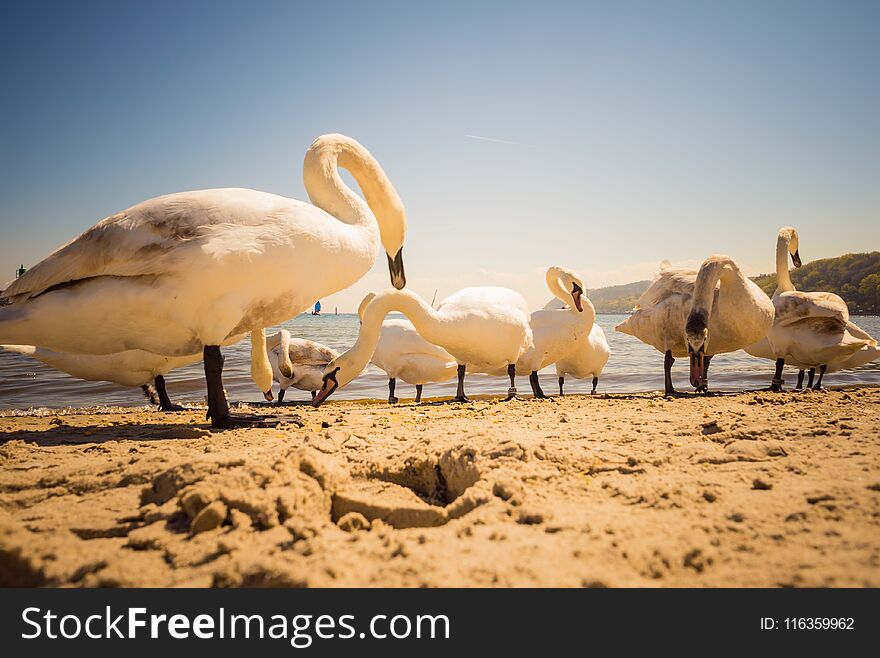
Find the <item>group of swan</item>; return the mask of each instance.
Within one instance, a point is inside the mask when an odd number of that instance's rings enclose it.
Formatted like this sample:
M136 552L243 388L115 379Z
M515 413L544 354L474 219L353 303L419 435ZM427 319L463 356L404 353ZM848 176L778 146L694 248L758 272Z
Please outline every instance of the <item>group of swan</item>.
M303 168L304 183L312 204L254 190L230 188L178 193L152 199L104 219L27 271L3 292L10 304L0 308L0 343L32 346L75 355L109 355L135 351L166 357L203 357L207 386L208 412L214 427L266 424L266 419L231 414L222 382L223 358L221 347L238 341L244 334L280 323L300 313L314 302L356 282L373 266L380 243L387 255L392 285L401 289L405 284L402 251L406 229L406 215L399 196L374 157L355 140L341 135L325 135L315 140L306 153ZM337 167L347 168L359 185L366 202L344 184Z
M370 359L389 375L389 401L394 402L396 378L416 385L418 401L424 383L458 377L456 400L467 401L464 384L467 371L509 376L508 400L516 396L516 373L528 374L534 396L544 398L537 372L555 363L561 395L566 375L593 379L593 393L610 351L580 277L569 269L551 266L545 279L554 299L543 309L531 313L520 293L501 287L468 287L444 299L435 309L407 289L402 258L407 222L403 204L376 159L357 141L339 134L317 138L306 152L302 176L311 204L255 190L231 188L178 193L147 200L101 221L27 271L3 292L8 304L0 308L0 341L5 349L26 354L78 377L156 388L163 410L179 408L168 399L163 378L171 369L203 359L207 386L208 415L214 428L272 424L279 420L230 413L222 379L224 360L221 349L251 335L251 376L269 401L273 379L280 382L279 402L290 385L312 392L315 406L360 374ZM670 371L675 358L689 356L691 384L698 390L707 390L709 364L713 355L742 349L777 362L772 387L779 390L784 363L819 372L818 387L824 373L869 362L878 355L876 341L849 320L846 304L836 294L796 292L786 269L789 252L798 267L798 233L788 226L778 233L777 268L779 288L771 301L728 256L712 256L696 271L662 267L630 317L616 327L664 353L666 393L675 394ZM380 245L387 255L392 288L368 297L361 306L362 329L354 346L344 354L280 331L267 339L265 329L301 313L315 301L356 283L374 264ZM347 168L361 189L364 200L346 186L337 168ZM391 311L400 311L408 320L384 320Z

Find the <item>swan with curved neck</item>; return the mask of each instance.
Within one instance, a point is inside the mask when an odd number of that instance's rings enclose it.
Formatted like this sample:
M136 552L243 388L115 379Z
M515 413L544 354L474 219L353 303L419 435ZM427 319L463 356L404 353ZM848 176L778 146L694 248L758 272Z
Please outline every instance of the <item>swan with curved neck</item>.
M238 335L283 322L310 307L314 301L353 284L371 269L381 244L387 253L391 282L397 288L405 286L402 252L407 220L401 201L375 158L355 140L341 135L325 135L315 140L306 153L303 169L304 182L314 205L268 193L236 188L177 193L149 200L103 220L23 274L4 293L12 304L0 308L0 343L41 345L53 350L81 354L106 354L135 348L170 357L203 354L208 391L209 415L215 428L265 424L265 420L231 416L222 383L223 356L220 349ZM368 198L365 202L342 182L337 167L346 166Z
M698 270L672 269L665 264L642 296L632 314L626 320L615 327L617 331L635 336L664 354L665 391L669 396L676 393L670 376L675 357L690 357L690 383L700 392L708 389L708 365L713 355L738 350L759 340L772 325L774 314L773 304L764 292L743 274L736 262L728 256L717 255L708 258Z
M299 338L292 338L287 330L283 329L267 338L267 353L273 379L279 383L278 404L282 404L287 389L291 387L312 392L313 399L321 386L324 367L334 358L340 356L338 352L319 343ZM266 399L272 399L270 394Z
M417 331L410 320L396 319L385 319L382 323L379 339L370 361L388 375L389 404L397 404L396 390L397 378L416 387L415 403L421 402L424 383L444 382L456 375L457 364L453 357L443 348L427 341ZM359 306L358 313L359 318L363 323L364 311L376 295L371 292L366 295Z
M575 351L578 341L585 341L595 320L595 310L590 300L583 296L585 287L582 279L576 272L561 266L549 267L545 276L547 287L561 304L562 308L545 308L532 312L530 316L530 325L533 335L533 346L520 357L516 364L516 371L522 374L528 373L534 397L539 398L546 397L540 385L538 371Z
M778 232L776 251L777 289L772 299L775 310L775 320L766 337L752 345L745 347L745 351L753 356L775 360L776 369L769 390L781 392L783 385L783 369L786 364L799 368L797 389L802 387L805 370L810 369L809 387L820 389L824 374L862 365L880 356L876 340L851 321L845 301L834 293L812 292L800 292L795 289L788 268L789 253L796 268L802 266L798 252L799 236L794 227L784 227ZM814 386L813 378L817 369L820 376Z
M521 354L532 346L532 338L527 305L521 295L507 288L493 287L475 287L461 290L442 301L435 310L420 297L406 290L387 290L378 294L366 308L358 340L351 349L329 363L324 372L324 383L314 402L317 407L337 388L344 386L361 373L368 363L374 352L381 333L382 321L389 312L398 311L407 317L421 336L429 342L445 348L456 360L459 383L456 400L468 401L464 391L464 377L466 369L472 372L493 372L500 367L507 366L511 382L508 399L515 396L515 365Z

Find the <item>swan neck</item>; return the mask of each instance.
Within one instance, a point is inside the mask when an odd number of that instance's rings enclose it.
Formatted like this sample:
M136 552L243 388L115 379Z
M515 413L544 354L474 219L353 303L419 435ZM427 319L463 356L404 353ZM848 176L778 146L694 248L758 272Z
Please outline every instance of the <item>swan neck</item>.
M706 311L707 317L711 314L714 303L716 286L720 282L721 291L726 292L736 287L742 275L737 265L730 259L726 257L712 257L703 263L698 273L695 284L692 305L692 311Z
M264 392L270 389L273 377L271 364L268 357L265 329L260 329L251 331L251 378L261 391Z
M340 135L327 135L317 139L306 152L303 169L304 183L309 197L313 204L345 223L374 231L376 226L388 253L393 257L400 246L405 229L406 217L401 199L376 159L361 145L353 139ZM347 186L339 174L338 167L348 170L357 182L367 202ZM396 245L392 254L387 245Z
M788 265L789 249L789 239L782 235L780 235L777 240L776 257L777 292L784 292L796 290L791 279Z

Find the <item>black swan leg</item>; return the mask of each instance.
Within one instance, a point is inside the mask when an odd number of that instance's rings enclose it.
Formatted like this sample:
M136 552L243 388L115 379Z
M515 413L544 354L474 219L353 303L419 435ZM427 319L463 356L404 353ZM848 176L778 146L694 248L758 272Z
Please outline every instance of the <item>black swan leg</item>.
M798 372L797 384L796 385L795 390L800 390L803 388L803 384L805 373L805 371L801 369Z
M813 390L823 390L822 384L822 380L828 366L824 364L820 366L818 379L813 387L812 386Z
M558 379L559 391L559 395L562 396L564 395L563 390L564 384L564 380L565 380L564 376L560 376Z
M597 387L599 379L596 375L592 379L592 386L591 395L595 395Z
M504 401L512 400L517 398L517 395L515 383L515 374L516 376L515 364L509 364L507 370L510 381L510 385L507 396Z
M159 400L159 410L165 412L185 411L186 407L172 403L167 393L164 377L161 375L157 375L154 379L154 384Z
M671 350L666 350L664 357L664 373L665 395L676 395L677 392L673 385L671 371L672 365L674 364L675 360L672 355Z
M389 378L388 389L389 387L389 391L388 404L395 404L398 402L398 398L395 397L396 379L394 378Z
M421 401L423 386L422 384L417 384L416 387L416 396L415 401L416 403L420 403Z
M457 371L458 382L457 391L454 401L461 402L470 402L470 400L465 394L464 385L464 381L466 369L466 365L459 364Z
M775 392L781 392L784 381L782 377L784 364L785 362L784 358L776 358L776 364L775 373L769 390Z
M529 381L535 398L542 399L547 397L544 393L540 385L539 378L537 372L533 371L529 376Z

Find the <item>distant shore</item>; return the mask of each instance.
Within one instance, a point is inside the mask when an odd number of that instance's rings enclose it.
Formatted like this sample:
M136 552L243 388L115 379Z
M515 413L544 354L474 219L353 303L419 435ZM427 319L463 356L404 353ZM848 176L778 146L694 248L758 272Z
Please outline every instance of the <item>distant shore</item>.
M285 405L279 413L299 415L301 421L276 428L211 433L200 410L168 415L142 409L43 411L0 418L0 584L32 586L880 586L880 543L876 515L880 499L880 388L854 388L821 392L771 394L759 392L668 400L659 394L584 396L505 402L493 397L465 405L362 402L334 402L317 410L306 404Z

